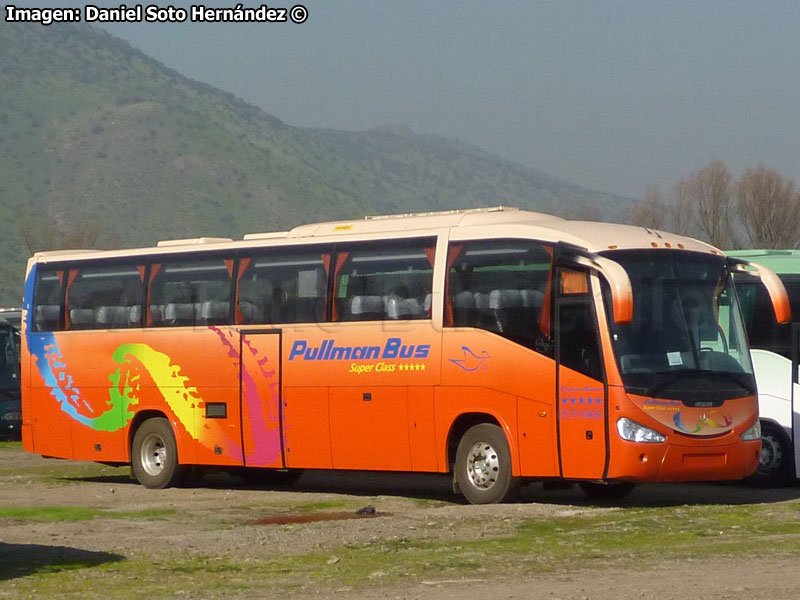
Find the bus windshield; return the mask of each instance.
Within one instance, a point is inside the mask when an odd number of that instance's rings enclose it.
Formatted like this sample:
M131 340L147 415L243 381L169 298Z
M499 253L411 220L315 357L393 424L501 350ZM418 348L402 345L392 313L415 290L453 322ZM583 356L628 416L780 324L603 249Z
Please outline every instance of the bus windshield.
M724 258L720 256L664 250L625 250L606 253L608 257L622 265L628 273L633 288L634 310L632 323L618 324L609 318L614 348L623 382L628 392L645 396L680 400L691 406L716 406L726 399L746 396L755 393L755 380L738 302ZM611 305L606 291L605 306Z

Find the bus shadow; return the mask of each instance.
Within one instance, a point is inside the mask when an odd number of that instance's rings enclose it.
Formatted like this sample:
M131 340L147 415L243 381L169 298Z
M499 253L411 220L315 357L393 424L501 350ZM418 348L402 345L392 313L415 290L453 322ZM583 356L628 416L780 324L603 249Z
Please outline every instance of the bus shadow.
M612 500L589 498L576 485L558 489L547 489L541 482L522 486L513 501L517 503L537 503L567 505L637 507L663 507L693 505L740 505L785 502L800 499L800 487L766 488L755 487L741 482L647 484L638 485L626 498ZM452 476L445 474L417 474L359 471L306 471L295 484L245 486L233 478L232 488L241 487L270 490L282 490L313 493L335 493L368 497L387 495L460 504L467 503L462 496L452 492Z
M0 581L41 573L51 573L65 569L86 568L124 560L124 556L112 553L89 551L71 547L61 546L50 546L34 544L13 544L0 542Z
M127 475L103 475L101 476L64 476L57 479L58 481L65 482L77 482L96 483L120 485L128 484L133 485L139 485L139 482Z
M800 487L766 488L756 487L740 482L718 482L716 483L679 483L645 484L638 485L628 496L620 499L592 499L583 494L577 485L569 489L557 490L545 490L541 484L533 484L524 489L517 499L521 502L531 502L586 506L639 507L643 508L652 507L694 506L711 505L743 505L776 503L800 499Z
M358 496L373 497L381 495L398 496L416 499L441 501L451 503L458 503L462 501L461 497L454 494L452 490L452 476L432 473L419 474L363 471L309 471L291 489L298 491L318 493L339 493Z
M270 482L267 478L259 482L256 477L247 479L224 472L207 473L184 483L181 487L234 490L289 491L293 492L342 494L361 497L372 497L386 495L445 502L455 504L466 503L462 496L452 493L452 475L436 473L406 473L363 471L327 471L306 470L295 483ZM783 502L800 499L800 486L776 488L761 488L738 482L640 484L626 497L619 499L599 499L587 497L577 485L551 489L538 481L521 487L513 501L517 503L535 503L584 506L653 507L708 505L739 505ZM85 477L64 477L63 481L100 483L118 485L140 485L128 475L105 475Z
M257 470L253 470L253 476L246 479L237 475L221 471L214 471L200 474L179 485L185 488L228 490L244 490L287 491L301 493L327 493L366 497L385 495L458 503L462 501L461 497L452 493L452 476L439 474L419 474L361 471L325 471L305 470L297 481L291 483L271 482L266 471L263 480L258 479ZM98 476L63 477L61 481L96 483L111 485L139 485L138 481L126 475L104 475Z

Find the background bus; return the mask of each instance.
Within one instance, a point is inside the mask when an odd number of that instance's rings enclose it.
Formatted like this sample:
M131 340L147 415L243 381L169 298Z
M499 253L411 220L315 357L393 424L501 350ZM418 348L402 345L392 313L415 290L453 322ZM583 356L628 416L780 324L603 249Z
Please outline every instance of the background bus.
M783 485L800 476L797 438L800 408L797 398L797 351L798 345L797 328L800 321L800 250L741 250L728 252L729 256L743 258L766 266L779 276L788 293L793 315L791 323L778 323L771 308L768 294L759 278L744 274L736 274L735 281L750 342L758 389L759 407L763 439L758 471L753 480L766 485Z
M22 312L21 308L0 308L0 318L11 324L18 332L21 327L21 316Z
M10 323L0 316L0 438L7 439L20 439L21 435L20 367L19 369L20 340L19 331Z
M621 495L636 482L741 479L755 471L761 442L752 365L727 260L717 249L687 238L630 226L569 221L542 214L498 208L305 225L284 233L254 234L237 241L204 238L166 242L149 249L36 254L28 263L24 297L23 390L23 443L27 451L65 458L131 465L138 480L150 488L170 485L196 467L261 468L264 477L288 477L304 469L379 470L453 473L454 488L475 504L505 499L522 480L578 482L587 494ZM770 285L779 320L788 318L785 292Z

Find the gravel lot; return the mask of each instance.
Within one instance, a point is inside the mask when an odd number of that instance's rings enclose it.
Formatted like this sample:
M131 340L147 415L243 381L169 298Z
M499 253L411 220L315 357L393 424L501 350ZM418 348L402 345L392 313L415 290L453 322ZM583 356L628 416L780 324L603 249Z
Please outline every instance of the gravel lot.
M589 504L578 489L547 491L537 484L524 488L519 503L487 506L467 506L449 491L449 478L429 475L306 472L293 487L246 487L239 479L224 475L205 477L201 487L148 490L125 477L123 470L98 476L90 466L27 455L16 447L0 447L0 506L80 506L118 511L175 509L174 519L94 519L48 523L22 519L5 519L0 540L0 561L4 554L35 545L38 552L65 548L124 556L140 556L148 552L214 555L235 559L263 559L279 555L332 552L344 544L372 543L400 539L441 541L495 537L527 519L621 510ZM755 598L800 599L800 557L771 558L767 547L762 554L748 558L718 558L668 562L630 572L611 565L606 569L581 570L580 566L557 574L510 580L503 577L502 564L480 577L380 584L368 588L302 588L296 595L320 598L476 598L584 598L597 600L655 598L691 599ZM648 485L637 488L624 505L647 507L716 504L786 503L800 498L800 488L764 490L735 485ZM294 515L298 506L332 507L328 511L350 517L359 507L373 506L378 516L278 525L256 524L260 520ZM16 597L7 590L8 582L0 581L0 597ZM227 524L224 528L203 526L204 521ZM69 478L58 478L58 471L70 467ZM85 469L87 474L75 476L74 469Z

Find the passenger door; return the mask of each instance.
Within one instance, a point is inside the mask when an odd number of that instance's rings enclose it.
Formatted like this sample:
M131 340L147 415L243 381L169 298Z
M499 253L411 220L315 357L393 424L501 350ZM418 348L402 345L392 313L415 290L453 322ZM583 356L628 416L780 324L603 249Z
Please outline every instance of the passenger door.
M281 468L285 466L281 424L282 420L281 399L281 330L252 330L240 332L240 401L244 465L250 467L268 467Z
M604 380L604 370L592 289L592 278L588 272L559 267L557 275L557 288L555 322L556 328L557 401L558 437L561 474L564 478L589 479L601 479L604 475L607 463L607 395Z

